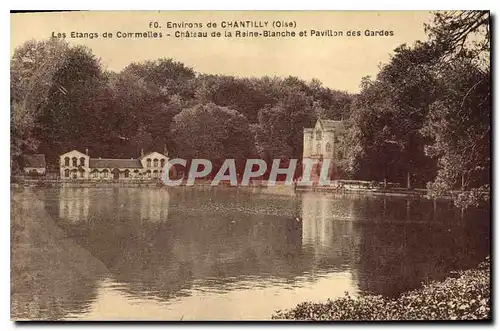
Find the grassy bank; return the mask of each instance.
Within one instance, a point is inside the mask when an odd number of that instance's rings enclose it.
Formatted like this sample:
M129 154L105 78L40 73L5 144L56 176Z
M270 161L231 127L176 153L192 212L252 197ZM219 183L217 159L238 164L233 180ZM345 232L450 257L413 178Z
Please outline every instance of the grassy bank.
M273 315L272 319L303 320L385 321L390 320L487 320L491 319L490 306L490 267L489 258L487 261L482 263L475 269L455 273L444 281L428 284L419 289L403 293L397 298L391 299L380 296L362 296L355 298L348 295L334 300L329 300L325 303L313 303L309 302L301 303L291 310L283 311L278 311Z

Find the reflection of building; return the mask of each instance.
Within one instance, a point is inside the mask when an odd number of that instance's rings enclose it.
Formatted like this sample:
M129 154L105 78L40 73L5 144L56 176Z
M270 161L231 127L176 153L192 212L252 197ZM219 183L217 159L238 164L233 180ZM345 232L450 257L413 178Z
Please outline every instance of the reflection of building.
M46 168L45 155L43 154L32 154L28 155L25 155L23 158L24 165L23 168L25 174L29 174L44 175L46 172Z
M144 155L137 159L133 158L127 159L90 158L87 150L85 154L76 150L60 155L60 172L61 178L70 179L110 180L130 180L139 179L152 180L162 178L163 169L169 157L157 152L154 152Z
M169 195L167 191L160 189L122 188L110 188L97 191L92 188L61 187L59 193L59 217L64 220L68 220L72 222L87 222L90 218L94 218L98 220L113 216L122 219L126 218L136 220L153 222L157 223L166 220L168 216L169 200Z
M61 187L59 193L59 217L73 222L79 222L81 221L86 222L89 216L89 207L90 203L89 196L89 188L69 188Z
M332 173L336 173L338 170L337 164L344 156L342 141L344 130L344 122L342 121L326 120L318 119L314 128L304 128L303 133L303 159L308 159L308 158L320 160L329 159L331 160L329 172L329 177L332 177ZM316 178L317 172L317 166L313 171L312 178Z
M169 198L168 192L166 192L163 190L149 190L145 191L142 191L139 196L139 201L135 201L140 207L140 217L141 221L146 221L159 222L167 220L168 216Z
M306 249L310 249L314 251L314 256L318 259L339 259L343 260L353 254L353 249L357 249L357 237L356 230L353 226L353 214L354 200L347 198L335 198L330 195L320 194L313 192L307 192L302 197L302 244Z

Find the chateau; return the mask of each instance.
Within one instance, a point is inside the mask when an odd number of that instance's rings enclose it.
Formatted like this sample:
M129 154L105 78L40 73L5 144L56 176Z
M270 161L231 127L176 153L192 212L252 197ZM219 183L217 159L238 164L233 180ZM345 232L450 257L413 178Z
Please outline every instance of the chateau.
M138 180L136 179L151 180L160 179L163 173L163 168L168 159L166 155L157 152L153 152L143 155L139 158L123 159L101 158L91 158L88 154L88 149L85 154L77 150L73 150L60 156L60 173L61 179L104 180Z
M338 164L344 157L343 133L345 129L343 121L318 119L314 127L315 128L304 128L303 133L303 159L309 158L321 160L326 159L331 159L331 162L329 174L334 176L338 171Z

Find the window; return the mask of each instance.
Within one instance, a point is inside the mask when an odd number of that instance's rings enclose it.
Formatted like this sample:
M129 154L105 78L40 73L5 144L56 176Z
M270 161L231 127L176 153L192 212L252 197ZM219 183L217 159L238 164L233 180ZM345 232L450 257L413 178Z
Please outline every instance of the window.
M85 171L84 173L84 171L80 171L80 178L84 178Z
M153 165L155 168L158 167L158 159L154 159L153 161Z
M162 168L164 168L165 164L165 159L161 159L160 162L161 169Z
M330 153L332 148L331 149L331 145L332 144L328 143L326 145L326 152L329 153Z
M322 144L318 143L316 149L316 154L320 155L321 153L321 145Z
M322 134L321 130L317 130L316 133L316 140L322 140Z
M64 174L65 177L69 177L70 176L70 172L69 169L65 169ZM68 166L69 164L69 157L68 159Z
M124 174L125 179L126 178L129 178L129 170L126 170Z
M65 157L64 161L64 165L67 167L69 167L70 163L70 159L69 157Z
M103 178L108 178L108 172L109 171L105 170L103 172Z
M77 163L78 161L76 157L73 157L72 160L72 165L73 167L77 167L78 166Z
M341 159L343 158L343 154L342 151L339 150L338 153L338 158Z
M86 158L82 157L80 159L80 166L85 167L85 159Z
M97 172L93 172L93 178L98 178L98 172L96 171Z
M151 166L151 159L148 158L147 161L147 167L150 168Z
M153 172L153 178L157 178L158 176L158 172L159 171L155 170Z

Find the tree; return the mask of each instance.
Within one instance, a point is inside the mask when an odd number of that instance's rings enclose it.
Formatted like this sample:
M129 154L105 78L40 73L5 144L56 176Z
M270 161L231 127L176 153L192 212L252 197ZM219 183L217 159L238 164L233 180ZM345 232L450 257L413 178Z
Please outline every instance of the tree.
M420 132L430 105L436 99L434 64L436 53L435 49L426 43L417 43L412 47L402 45L395 49L395 53L388 64L384 65L374 81L366 77L362 82L362 90L352 105L351 115L347 131L348 154L344 166L349 173L368 179L386 179L398 181L410 187L415 184L422 185L432 176L433 162L424 154L425 139ZM431 171L421 171L427 168Z
M436 13L432 24L425 27L435 48L441 52L440 60L438 66L439 83L442 87L440 98L432 105L422 132L433 141L426 146L426 154L438 160L439 171L435 180L428 183L429 195L433 197L441 196L459 188L460 192L454 194L455 204L463 210L472 205L477 205L482 198L489 198L489 187L491 124L491 84L489 51L490 47L490 17L488 11L465 11Z
M457 56L466 54L476 56L483 56L490 51L490 15L489 11L445 11L443 12L435 12L432 24L426 24L425 29L434 45L438 49L442 52L442 56L450 59ZM489 53L484 58L489 64Z
M483 71L476 66L471 58L462 58L446 65L446 67L441 71L440 82L442 86L442 97L432 105L425 124L421 132L432 139L433 143L426 146L426 154L438 160L439 169L436 179L428 185L437 197L448 191L457 189L464 191L480 187L489 183L490 162L491 118L491 101L489 96L490 86L489 80L484 78Z
M282 87L283 91L280 100L276 105L265 107L259 111L257 134L257 143L260 155L267 159L282 158L301 158L302 154L303 134L303 128L312 126L316 118L312 105L313 101L311 96L309 96L296 85L294 80L291 87L286 80Z
M21 154L34 152L38 148L39 140L35 137L34 132L36 125L36 121L42 108L47 104L49 96L49 92L52 87L52 81L55 74L62 65L68 50L68 44L55 38L44 42L29 41L18 47L14 52L11 63L11 150L12 166L17 169Z
M218 106L212 103L200 104L183 110L174 117L171 129L174 138L176 155L184 159L202 158L211 160L214 164L214 166L221 165L224 160L230 158L236 159L238 164L243 160L253 153L253 149L254 143L248 120L240 113L230 108Z
M89 147L105 145L115 132L117 118L113 113L113 96L108 86L108 78L104 73L99 59L88 48L81 46L75 46L68 49L60 66L53 76L48 96L48 101L41 109L36 121L35 135L40 141L39 152L46 154L48 160L57 160L57 156L63 152L73 149L84 149Z

